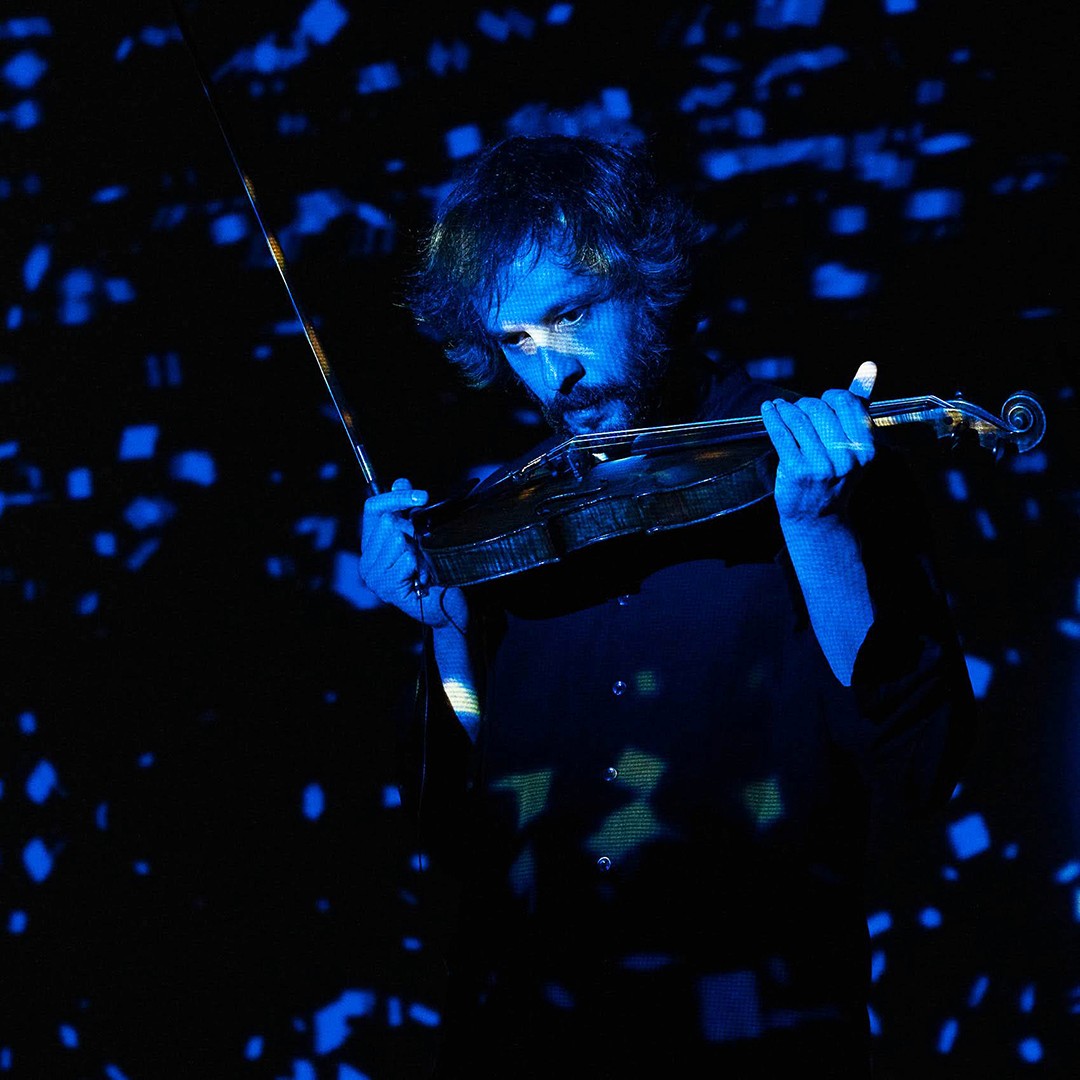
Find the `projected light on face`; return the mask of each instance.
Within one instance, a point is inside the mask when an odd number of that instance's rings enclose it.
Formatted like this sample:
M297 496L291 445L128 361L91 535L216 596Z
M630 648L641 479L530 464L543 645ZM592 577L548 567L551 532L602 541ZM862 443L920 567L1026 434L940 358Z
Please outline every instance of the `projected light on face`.
M500 292L484 315L485 327L521 383L537 402L551 428L570 434L626 429L640 423L665 367L654 326L626 299L612 294L604 279L571 267L557 252L547 249L518 256L505 270Z

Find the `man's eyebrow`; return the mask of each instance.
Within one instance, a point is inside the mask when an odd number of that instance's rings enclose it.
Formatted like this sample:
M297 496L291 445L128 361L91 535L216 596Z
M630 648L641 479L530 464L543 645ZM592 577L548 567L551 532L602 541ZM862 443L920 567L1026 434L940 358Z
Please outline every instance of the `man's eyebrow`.
M540 317L540 323L546 324L551 322L560 315L584 304L596 302L604 297L605 291L599 283L583 283L579 289L572 290L564 294L546 308ZM497 337L511 336L515 331L505 330L500 327L494 332Z

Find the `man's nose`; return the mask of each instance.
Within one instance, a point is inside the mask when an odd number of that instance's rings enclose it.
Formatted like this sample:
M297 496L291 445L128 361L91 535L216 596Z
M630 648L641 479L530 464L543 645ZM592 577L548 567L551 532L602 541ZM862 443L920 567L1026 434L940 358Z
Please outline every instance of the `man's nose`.
M567 394L574 384L584 376L585 370L579 358L573 353L561 351L548 342L538 345L537 353L545 389L555 394Z

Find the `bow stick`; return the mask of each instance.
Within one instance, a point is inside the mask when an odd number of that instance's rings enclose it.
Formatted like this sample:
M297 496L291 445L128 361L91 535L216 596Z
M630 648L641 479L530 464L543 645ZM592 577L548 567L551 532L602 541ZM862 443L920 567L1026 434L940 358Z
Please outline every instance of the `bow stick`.
M311 321L304 312L289 279L281 246L272 230L268 227L262 214L253 184L240 162L222 116L218 109L186 19L177 0L170 0L176 22L230 157L244 188L259 228L264 238L310 348L318 364L325 385L340 421L345 429L362 474L368 496L379 494L381 490L366 451L356 432L353 415Z

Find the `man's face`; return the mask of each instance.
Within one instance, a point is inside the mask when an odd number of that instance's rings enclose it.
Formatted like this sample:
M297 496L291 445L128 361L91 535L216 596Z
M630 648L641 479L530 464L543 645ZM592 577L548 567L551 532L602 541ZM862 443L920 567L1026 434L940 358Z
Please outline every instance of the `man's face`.
M628 429L640 420L661 370L650 341L647 347L642 339L653 335L639 331L643 323L628 302L609 295L602 278L569 267L558 254L545 250L537 260L531 253L514 261L506 270L503 294L482 314L487 330L522 383L537 401L552 428L571 434Z

